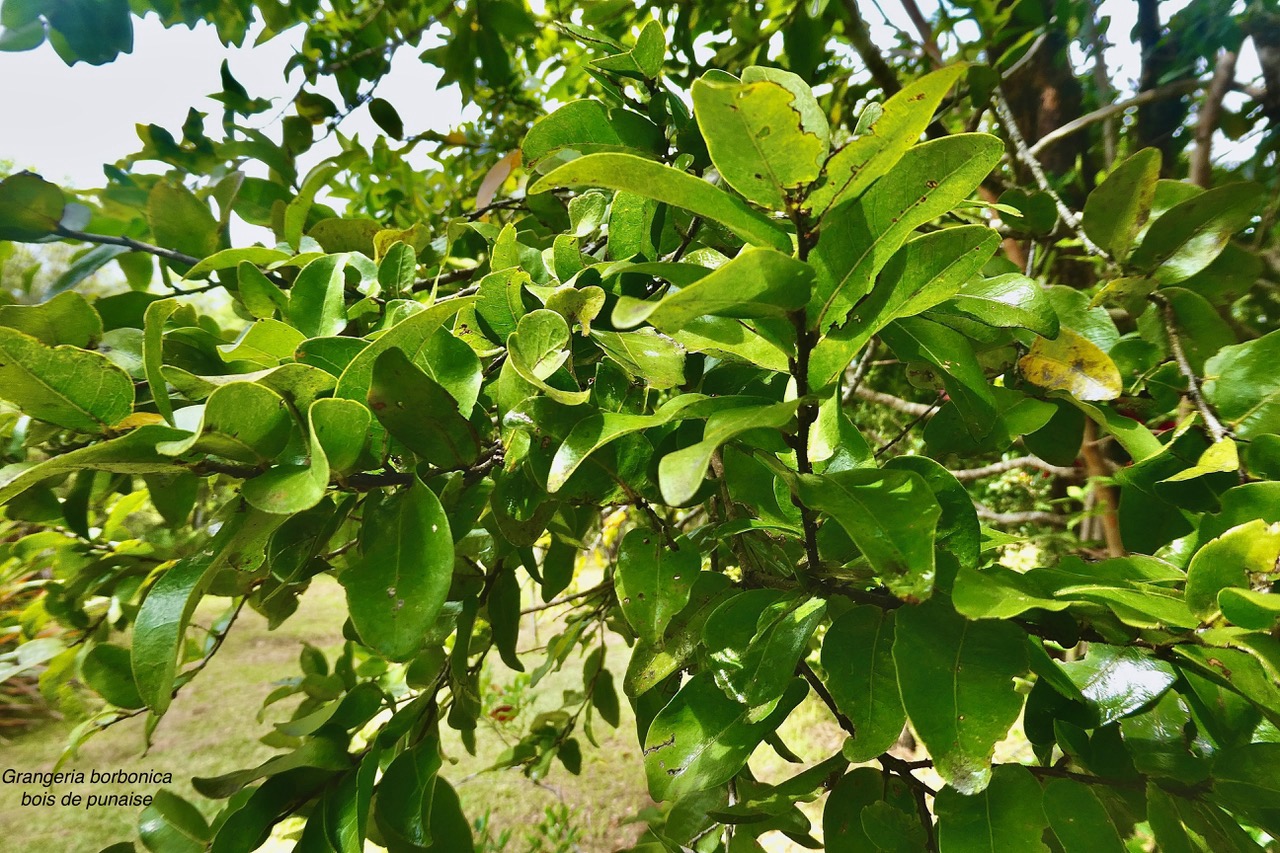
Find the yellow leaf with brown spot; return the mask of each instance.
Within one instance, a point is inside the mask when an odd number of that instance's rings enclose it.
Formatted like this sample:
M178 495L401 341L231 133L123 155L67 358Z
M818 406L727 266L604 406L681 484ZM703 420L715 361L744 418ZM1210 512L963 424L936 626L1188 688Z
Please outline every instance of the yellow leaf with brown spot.
M1109 356L1089 340L1075 332L1064 328L1056 339L1037 338L1026 355L1019 360L1018 365L1024 376L1033 383L1047 389L1065 391L1080 400L1093 401L1111 400L1119 396L1123 387L1119 371Z

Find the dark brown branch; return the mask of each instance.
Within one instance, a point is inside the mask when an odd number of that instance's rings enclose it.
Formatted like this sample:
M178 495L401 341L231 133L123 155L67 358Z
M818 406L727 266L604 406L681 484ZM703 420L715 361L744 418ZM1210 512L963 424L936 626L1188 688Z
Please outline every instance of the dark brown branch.
M902 6L911 20L913 25L921 37L924 49L935 65L941 67L943 60L937 42L931 27L915 0L900 0Z
M149 244L127 237L121 237L89 233L58 226L55 232L58 236L84 242L125 247L135 251L147 253L175 262L190 265L196 265L201 259L184 253Z
M843 0L842 5L845 12L845 35L863 61L874 80L888 96L896 93L901 90L901 85L895 72L888 64L872 40L867 25L860 12L857 0Z

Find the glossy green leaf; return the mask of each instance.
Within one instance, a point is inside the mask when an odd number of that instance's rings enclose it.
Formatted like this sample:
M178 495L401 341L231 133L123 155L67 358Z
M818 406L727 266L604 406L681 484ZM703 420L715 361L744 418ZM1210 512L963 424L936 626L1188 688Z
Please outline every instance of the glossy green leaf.
M1056 779L1048 782L1043 793L1043 809L1049 824L1065 853L1122 853L1125 849L1117 829L1105 807L1089 786L1073 780Z
M834 154L826 165L822 181L810 193L804 204L820 218L841 203L855 199L875 181L893 169L909 148L917 143L945 95L969 67L961 62L933 72L909 83L884 103L873 122L867 127L859 127L859 136Z
M976 439L991 432L997 409L996 400L971 343L961 334L939 323L922 318L914 317L899 320L881 330L881 337L902 361L927 364L940 371L944 387L963 418L967 431Z
M999 244L999 236L991 229L980 226L959 226L921 235L904 244L886 264L870 293L856 305L845 324L832 330L819 341L810 358L809 379L811 387L824 388L834 380L873 336L891 321L923 312L950 298L984 266Z
M211 831L204 817L196 807L172 792L162 788L153 793L151 802L139 815L138 833L144 847L153 853L204 853L211 838Z
M286 454L269 470L246 481L242 487L242 493L247 501L255 507L266 512L289 515L314 507L324 496L329 484L331 468L316 428L314 412L325 404L317 399L308 410L307 425L308 438L305 445L295 445L293 454Z
M590 397L590 391L559 387L547 381L558 374L557 381L558 385L567 385L573 382L561 369L569 357L570 332L564 318L552 311L540 309L522 316L515 332L508 339L508 365L528 386L565 405L580 405Z
M309 409L311 427L332 471L344 475L355 470L366 445L371 416L369 410L355 401L333 398L322 398L315 401Z
M27 242L39 240L54 233L62 220L66 204L62 189L33 173L21 172L8 176L0 182L0 240Z
M1090 645L1088 653L1080 660L1063 663L1061 667L1098 715L1099 724L1105 725L1116 721L1159 699L1172 685L1176 677L1173 667L1136 649L1098 643Z
M938 838L940 853L1000 853L1015 850L1030 853L1046 853L1050 849L1040 840L1047 823L1042 806L1042 794L1039 783L1025 768L1015 765L1004 765L991 775L990 785L968 795L962 790L948 787L939 792L935 807L938 818Z
M448 520L436 494L418 480L366 511L359 559L338 577L347 594L352 621L363 642L391 660L410 660L420 649L446 598L453 576L454 546Z
M712 572L698 572L689 596L689 602L669 623L661 639L656 644L640 640L634 649L624 680L624 690L628 696L640 696L685 665L702 645L705 620L732 594L733 586L726 576Z
M803 99L779 83L764 79L753 82L715 82L705 77L694 82L691 90L695 114L713 162L727 183L749 200L766 208L783 210L793 190L813 182L818 176L828 151L829 128L821 112L806 109Z
M981 134L956 134L911 148L894 168L861 197L832 211L825 221L821 237L810 259L818 273L808 312L809 320L823 331L843 323L856 303L870 291L876 276L915 229L946 212L978 186L1001 156L1004 148L997 138Z
M792 680L782 697L764 708L750 708L731 699L722 692L708 672L689 679L651 723L644 742L644 761L650 794L657 800L674 800L688 793L708 788L729 780L738 772L767 733L774 731L808 693L807 684L800 678Z
M928 750L940 775L963 796L982 792L992 779L991 760L995 744L1003 739L1022 709L1023 698L1015 689L1013 680L1027 672L1028 662L1024 633L1011 623L986 621L970 622L952 611L944 602L937 600L897 610L893 653L903 705L917 734Z
M413 364L401 350L393 349L381 354L375 363L372 380L367 399L370 410L387 431L428 462L440 468L457 469L465 467L475 461L480 451L480 440L475 428L458 410L456 400L437 382Z
M347 325L346 307L344 297L344 272L347 259L341 255L327 255L315 259L304 267L291 287L286 315L290 323L306 338L335 335Z
M736 701L754 708L774 702L785 691L812 634L825 614L826 604L824 600L803 595L782 595L772 590L748 590L731 598L715 610L708 618L703 631L708 667L720 689Z
M823 638L821 660L826 676L826 683L839 709L853 723L854 731L842 751L851 761L858 762L870 760L888 750L901 735L906 719L898 689L897 673L892 654L895 621L894 614L872 606L859 606L851 609L834 620Z
M1082 222L1085 233L1101 247L1112 254L1119 261L1125 261L1136 237L1150 215L1162 161L1160 149L1145 147L1121 163L1090 193L1084 208Z
M97 433L118 423L132 413L134 398L133 383L127 373L100 354L70 346L49 347L35 338L11 328L0 327L0 398L12 403L31 417L80 432Z
M72 291L59 294L48 301L37 305L0 305L0 327L7 327L26 334L49 346L67 345L84 349L94 349L103 335L103 323L96 311L81 294Z
M960 314L990 326L1025 328L1047 338L1057 338L1060 323L1039 282L1021 274L1010 273L971 281L960 288L959 292L943 306L943 310Z
M688 210L693 213L721 223L750 243L787 252L792 250L790 237L767 218L730 194L697 177L661 164L632 155L615 153L597 153L586 155L561 166L542 178L529 189L530 193L544 192L560 187L600 187L634 193Z
M702 484L714 453L724 443L750 430L760 428L780 428L794 417L797 405L794 401L763 406L750 406L731 409L714 413L708 419L702 440L690 446L668 454L658 463L659 483L664 500L673 505L685 504L692 499Z
M231 569L240 572L250 572L263 563L267 538L284 519L245 506L231 508L220 529L206 548L198 554L177 562L165 571L148 591L135 620L132 638L132 670L139 694L149 708L157 714L163 714L171 702L183 638L195 608L220 570Z
M273 319L278 311L283 317L288 314L289 296L273 283L252 263L245 261L238 266L238 297L249 312L257 319Z
M129 649L109 643L99 643L91 648L81 663L81 675L88 686L114 706L127 709L133 709L145 707L133 678Z
M155 184L148 197L146 214L155 242L160 245L201 259L214 254L218 250L220 237L218 224L208 206L182 184L161 180Z
M1271 630L1280 618L1280 594L1230 587L1225 587L1218 592L1217 601L1219 609L1225 618L1234 625L1253 630Z
M1198 615L1207 620L1216 612L1218 596L1221 590L1230 587L1251 589L1254 577L1267 577L1276 571L1276 560L1280 557L1280 524L1269 525L1259 518L1234 527L1208 542L1196 552L1189 565L1185 594L1187 605Z
M688 603L692 588L701 569L701 558L696 548L684 538L676 540L675 547L669 546L659 533L642 527L628 531L619 548L614 577L616 594L625 617L640 638L654 644L660 641L668 624Z
M915 799L905 782L898 776L885 776L878 768L860 767L852 770L840 779L831 790L823 811L823 842L826 853L876 853L881 849L868 835L863 821L869 809L878 804L890 806L897 811L917 815Z
M776 250L747 247L727 263L695 281L655 301L641 301L624 296L620 298L613 312L613 322L623 328L634 326L646 320L655 327L669 334L682 330L692 321L707 315L749 319L784 315L807 304L813 277L812 267Z
M1242 439L1280 432L1280 377L1273 368L1280 356L1280 332L1273 332L1260 338L1236 345L1224 347L1205 362L1203 392L1222 420Z
M802 504L827 515L848 533L884 583L894 594L907 600L923 601L932 594L935 578L934 538L941 509L924 479L914 472L871 469L854 469L827 475L803 475L798 478L797 492Z
M1176 284L1189 278L1209 265L1224 249L1232 235L1246 226L1255 214L1263 198L1262 187L1251 183L1232 183L1213 188L1175 204L1160 219L1159 227L1151 228L1128 260L1133 266L1150 273L1163 284Z

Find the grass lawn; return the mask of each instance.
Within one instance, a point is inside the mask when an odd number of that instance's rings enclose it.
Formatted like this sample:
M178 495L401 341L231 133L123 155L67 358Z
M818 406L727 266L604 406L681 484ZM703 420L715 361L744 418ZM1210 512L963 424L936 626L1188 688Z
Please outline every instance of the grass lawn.
M341 650L342 589L324 577L306 594L296 615L272 633L259 615L246 610L214 661L178 697L156 731L150 753L143 754L143 717L129 720L91 738L63 769L172 772L172 788L211 815L218 806L193 793L191 776L210 776L255 765L276 753L256 740L290 712L288 702L273 707L265 723L255 718L274 680L296 675L300 645L308 641L332 658ZM514 741L537 712L558 707L562 691L581 687L580 660L573 656L563 672L550 674L531 694L532 703L509 725L483 724L477 734L478 756L469 756L452 732L445 736L446 763L442 774L457 787L467 814L474 819L488 813L492 835L511 830L508 853L556 848L533 845L549 806L567 806L580 850L590 853L629 846L643 827L628 821L649 805L633 718L625 700L618 730L596 720L597 751L584 742L582 775L573 776L557 763L546 779L535 784L516 770L485 772L505 746L503 738ZM0 786L0 833L3 849L60 853L95 853L114 841L136 838L136 810L124 807L20 807L21 793L41 790L36 786ZM23 771L52 770L73 723L53 720L1 744L1 765ZM842 736L823 708L811 698L782 728L783 739L806 760L820 760L839 748ZM763 746L750 763L759 778L777 781L795 770ZM56 793L150 793L154 786L89 786L59 786ZM540 646L555 630L554 619L544 613L538 626L528 625L522 647ZM490 683L506 686L516 675L497 663L487 671ZM767 840L770 851L800 850L781 837ZM292 840L274 838L263 851L291 851ZM618 648L611 657L612 667L620 669L628 652L615 636ZM205 605L196 616L204 625L219 609ZM821 801L804 808L820 826Z

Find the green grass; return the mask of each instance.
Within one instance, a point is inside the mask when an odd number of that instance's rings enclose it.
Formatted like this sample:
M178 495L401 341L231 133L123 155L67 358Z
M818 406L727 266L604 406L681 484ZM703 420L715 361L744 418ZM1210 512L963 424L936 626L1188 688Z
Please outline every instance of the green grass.
M143 717L128 720L92 737L65 768L172 772L172 789L198 805L210 817L221 805L194 794L189 778L215 775L255 765L276 753L257 741L292 710L292 702L272 706L265 722L257 723L257 713L274 680L298 675L297 656L303 642L310 642L333 659L342 647L341 627L345 612L341 587L322 577L303 598L298 612L274 632L267 631L265 620L246 609L214 661L179 695L155 732L151 750L143 755ZM630 845L644 827L632 820L652 803L647 794L633 715L624 699L617 730L596 719L597 750L584 741L582 775L572 776L557 761L545 779L535 783L515 769L486 772L507 744L517 739L537 712L559 708L563 691L581 688L581 659L574 655L560 672L550 674L529 693L530 702L513 722L501 724L486 718L477 733L478 755L468 756L455 732L445 732L443 774L459 791L467 815L474 819L488 812L493 833L511 829L508 853L524 853L547 808L563 803L569 810L583 853L603 853ZM136 810L129 808L19 807L20 794L35 787L4 786L0 788L0 849L59 853L96 853L109 843L136 838ZM1 744L3 766L28 771L53 769L74 723L53 720ZM787 720L780 734L806 761L820 760L838 749L843 737L822 706L812 698ZM750 761L757 778L776 782L797 770L763 746ZM527 624L520 648L540 647L557 629L557 620L543 612L537 624ZM61 786L57 792L100 793L151 792L146 786L92 786ZM610 664L619 685L628 650L616 636L610 635ZM495 660L484 672L488 683L509 686L517 676ZM205 625L220 612L216 602L198 610L196 622ZM274 839L261 849L275 853L292 850L292 840ZM800 850L779 837L766 845L770 851ZM820 825L821 801L804 808Z

